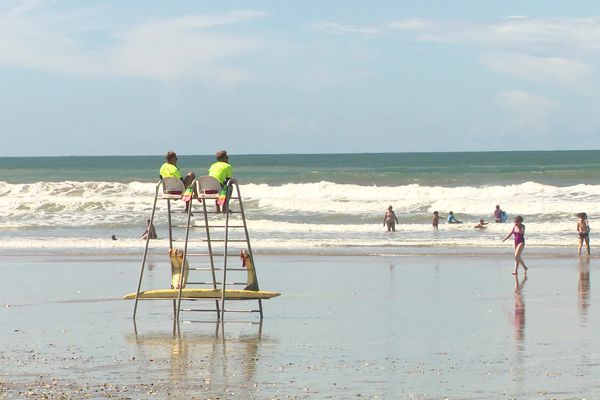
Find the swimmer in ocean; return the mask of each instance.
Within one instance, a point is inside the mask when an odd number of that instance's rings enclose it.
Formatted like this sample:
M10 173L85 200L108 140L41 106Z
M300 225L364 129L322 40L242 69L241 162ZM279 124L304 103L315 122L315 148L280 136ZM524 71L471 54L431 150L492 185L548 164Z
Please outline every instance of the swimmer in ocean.
M384 215L383 224L383 225L388 227L387 228L388 232L391 231L395 231L395 224L399 222L393 210L392 211L392 206L390 205Z
M453 212L454 211L450 211L447 218L447 223L452 224L459 224L463 222L458 220L457 220L454 215Z
M482 219L480 219L478 224L473 227L476 229L486 229L486 225L489 224Z

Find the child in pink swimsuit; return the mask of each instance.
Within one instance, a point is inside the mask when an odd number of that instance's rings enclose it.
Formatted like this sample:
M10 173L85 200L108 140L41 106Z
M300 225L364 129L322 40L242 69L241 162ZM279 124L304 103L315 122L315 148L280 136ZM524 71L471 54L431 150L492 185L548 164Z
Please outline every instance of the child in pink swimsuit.
M524 249L525 243L525 226L523 223L522 225L523 219L520 215L515 218L515 224L512 229L510 233L502 240L502 242L506 241L510 236L514 236L515 254L515 270L512 274L516 275L518 271L519 264L523 266L524 274L527 274L528 269L525 264L521 256Z

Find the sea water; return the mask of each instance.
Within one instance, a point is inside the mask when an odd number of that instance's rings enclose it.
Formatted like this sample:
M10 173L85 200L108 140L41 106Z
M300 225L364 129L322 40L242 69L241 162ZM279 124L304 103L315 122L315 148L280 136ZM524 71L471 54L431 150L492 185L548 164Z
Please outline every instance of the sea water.
M484 231L473 229L479 219L491 220L496 203L508 213L509 222L518 214L524 217L528 248L570 248L577 244L576 212L589 213L593 243L596 216L600 214L600 151L556 151L549 152L423 153L267 155L232 155L230 159L242 193L253 249L265 253L404 254L420 249L493 249L511 246L500 241L511 230L511 225L491 222ZM56 157L0 158L0 251L113 252L140 252L145 244L140 238L151 212L162 156L107 156L103 157ZM197 176L206 174L213 156L179 156L179 165L183 172L194 171ZM155 219L159 245L166 246L167 218L164 202L160 202ZM390 234L383 226L383 214L391 204L400 222ZM432 230L431 221L434 210L441 214L439 231ZM446 215L451 209L462 224L445 224ZM199 226L201 214L194 213L194 223ZM183 204L174 204L175 211L183 211Z

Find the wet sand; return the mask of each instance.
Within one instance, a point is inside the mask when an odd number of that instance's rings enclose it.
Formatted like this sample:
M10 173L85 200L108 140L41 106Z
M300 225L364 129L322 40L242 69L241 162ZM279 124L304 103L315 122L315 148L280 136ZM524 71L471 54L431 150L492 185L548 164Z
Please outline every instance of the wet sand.
M527 281L512 275L511 254L505 256L309 257L257 256L257 268L261 289L280 291L284 295L264 302L264 324L205 323L173 325L171 301L140 302L136 326L132 321L133 302L119 299L136 288L140 257L4 257L1 267L0 308L0 398L127 398L204 399L208 398L311 399L383 398L387 399L600 398L600 351L594 336L600 321L592 306L600 301L593 284L600 260L583 257L524 257L530 268ZM169 283L167 260L153 256L144 287L163 288Z

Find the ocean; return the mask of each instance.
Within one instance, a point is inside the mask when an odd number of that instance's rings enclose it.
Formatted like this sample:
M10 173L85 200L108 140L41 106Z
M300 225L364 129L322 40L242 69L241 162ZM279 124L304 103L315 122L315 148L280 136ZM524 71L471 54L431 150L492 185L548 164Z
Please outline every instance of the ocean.
M519 214L524 217L528 248L572 250L577 245L576 212L589 213L593 247L596 216L600 214L600 151L538 151L533 152L330 154L276 155L230 155L243 197L253 250L267 254L409 254L430 251L452 251L469 252L505 250L512 244L500 242L512 225L491 223L484 232L472 228L481 219L490 220L497 203L506 211L510 220ZM152 209L154 190L163 156L137 156L0 158L0 253L137 253L143 250L144 242L140 238ZM214 156L179 156L179 165L183 172L194 171L197 176L205 174ZM162 203L154 222L160 239L152 243L155 248L167 248L166 211ZM400 220L396 232L388 233L382 225L384 211L391 204ZM439 231L433 231L431 224L432 212L438 210L441 216ZM464 224L446 225L445 218L450 209Z

